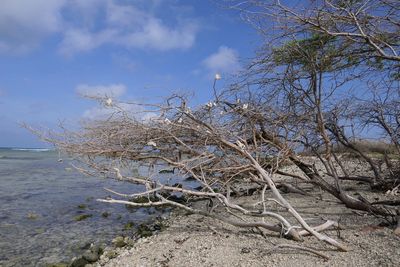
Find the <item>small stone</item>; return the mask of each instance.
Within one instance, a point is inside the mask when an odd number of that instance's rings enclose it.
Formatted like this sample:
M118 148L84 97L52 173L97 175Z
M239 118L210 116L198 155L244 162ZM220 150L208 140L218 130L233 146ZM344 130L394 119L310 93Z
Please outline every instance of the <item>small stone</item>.
M136 241L131 238L127 238L129 237L125 238L125 240L124 240L128 246L132 246L130 247L134 246L135 242Z
M104 253L104 260L107 261L110 259L112 259L116 257L117 255L117 253L115 251L111 250L107 251Z
M400 228L398 227L397 227L394 232L395 235L400 237Z
M82 257L78 257L80 258L75 258L72 262L70 266L73 267L83 267L87 264L90 263Z
M247 253L245 254L250 253L250 249L248 248L242 248L241 253Z
M144 224L142 224L138 226L137 233L139 237L149 237L153 235L153 233L150 228L146 225Z
M61 263L55 263L47 264L46 267L68 267L68 265L69 264L65 263L59 262Z
M31 220L36 220L38 217L38 215L34 213L31 212L27 214L27 218Z
M79 204L78 207L80 209L85 209L88 207L84 204Z
M80 245L80 249L85 250L91 247L92 245L92 243L88 242L86 243L84 243L81 247Z
M74 219L76 221L80 221L84 220L93 216L92 214L80 214L82 215L75 216Z
M99 254L99 255L102 254L104 249L103 246L96 244L97 245L92 245L90 248L90 250L91 252Z
M124 225L124 230L129 230L133 228L134 226L134 222L131 221L127 223Z
M99 255L96 253L94 253L90 251L86 251L82 256L83 258L89 262L94 262L98 260L99 259Z
M118 248L120 247L124 247L126 244L125 240L124 242L124 237L120 236L118 236L112 240L112 243Z

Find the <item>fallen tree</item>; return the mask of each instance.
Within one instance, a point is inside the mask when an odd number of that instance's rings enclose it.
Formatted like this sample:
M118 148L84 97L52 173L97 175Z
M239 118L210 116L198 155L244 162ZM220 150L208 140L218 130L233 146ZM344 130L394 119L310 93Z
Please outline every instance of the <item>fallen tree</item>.
M234 109L231 103L213 102L192 111L186 107L185 100L177 96L169 98L165 106L159 106L157 113L162 115L143 121L119 108L116 102L114 107L117 111L104 121L90 122L79 132L71 132L65 131L60 135L49 133L41 138L56 144L59 149L71 154L78 155L91 169L140 185L143 191L135 194L124 194L112 191L115 195L126 199L103 199L99 201L110 203L117 203L140 207L169 205L183 209L189 212L211 217L240 227L259 228L279 233L285 237L300 241L304 235L310 234L342 251L347 251L346 247L335 240L319 232L335 224L323 224L323 226L310 226L277 189L273 177L275 168L268 170L261 166L267 155L275 155L270 161L278 166L282 160L288 157L283 149L277 151L276 146L259 140L256 123L243 114L249 107L235 105ZM259 198L250 208L237 205L231 196L232 188L251 182L262 186ZM212 204L209 211L194 208L170 199L172 194L181 193L187 198L209 198ZM146 177L134 177L122 171L132 162L137 162L148 169ZM159 173L160 168L176 168L181 179L180 183L164 181ZM270 204L279 205L291 215L295 223L282 215L269 209ZM201 186L196 189L185 186L184 180L188 175ZM226 215L222 215L220 210L216 212L215 205L223 206ZM266 190L271 190L273 198L266 198ZM147 197L147 201L136 201L143 196Z
M106 118L87 122L76 132L65 129L60 133L32 130L45 140L54 144L61 150L79 157L84 166L80 170L131 182L138 185L141 191L137 193L126 193L109 190L116 197L99 200L108 203L117 203L136 207L171 206L226 222L236 226L274 232L284 237L299 241L308 234L342 251L347 251L346 246L321 232L337 224L331 221L311 226L284 197L277 186L301 193L294 183L299 182L310 184L332 195L349 208L366 212L395 222L398 217L397 207L378 203L372 203L360 194L356 197L349 195L343 188L343 180L367 181L373 185L386 183L388 176L379 168L371 157L352 145L350 139L361 136L365 124L382 127L398 149L398 118L396 109L390 108L390 128L381 110L386 110L384 104L370 111L366 105L358 116L343 112L343 101L354 109L356 101L348 88L350 83L359 82L365 95L370 91L365 73L373 73L394 81L393 70L398 67L398 35L393 33L399 28L391 13L398 14L398 5L391 1L384 2L394 7L384 16L392 26L387 33L386 27L374 27L383 33L376 36L368 31L355 35L342 33L342 26L351 18L351 27L361 30L368 25L368 12L378 1L368 8L357 1L342 6L339 2L324 1L324 5L313 12L301 15L280 3L262 5L260 1L243 1L235 7L245 12L274 18L281 26L275 46L265 45L243 74L240 81L220 92L214 89L214 96L206 105L190 108L186 97L175 95L156 105L144 104L135 112L129 106L138 107L136 103L121 103L106 96L94 99L111 112ZM372 176L353 179L345 161L334 149L338 143L357 153L372 168ZM247 184L260 191L253 203L237 204L234 197ZM266 12L247 12L241 5L246 2ZM195 208L189 201L207 200L207 208ZM349 130L348 123L362 130L348 138ZM288 165L296 166L300 173L289 173L283 168ZM336 12L337 19L332 27L329 10ZM367 64L377 61L384 67L372 67ZM175 177L165 178L164 172L172 172ZM313 159L302 156L303 151L308 151ZM285 17L278 20L279 12L284 12ZM132 167L141 170L133 176ZM186 181L188 177L195 182L194 186ZM398 91L398 82L390 88ZM276 180L284 175L286 180ZM357 26L361 18L364 24Z

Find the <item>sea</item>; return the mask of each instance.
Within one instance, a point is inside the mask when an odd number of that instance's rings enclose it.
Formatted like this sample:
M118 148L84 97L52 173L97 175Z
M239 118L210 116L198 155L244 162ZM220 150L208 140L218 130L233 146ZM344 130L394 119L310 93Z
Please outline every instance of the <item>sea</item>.
M105 198L111 194L103 188L107 188L124 193L133 193L138 191L138 187L129 183L101 177L87 176L74 169L71 165L72 158L62 157L56 150L46 149L0 148L0 266L45 266L52 263L63 262L69 262L73 257L81 254L91 243L102 244L108 244L117 235L129 235L132 230L124 226L132 224L136 225L150 221L161 214L153 210L145 209L129 209L123 205L98 202L96 199ZM89 215L83 220L76 220L81 215Z

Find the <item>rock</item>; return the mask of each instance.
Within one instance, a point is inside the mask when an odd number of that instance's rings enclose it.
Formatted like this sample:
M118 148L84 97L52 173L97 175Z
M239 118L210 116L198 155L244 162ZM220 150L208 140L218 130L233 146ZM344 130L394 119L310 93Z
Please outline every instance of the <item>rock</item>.
M163 169L159 171L159 174L172 173L174 173L174 169Z
M397 220L397 225L394 231L394 233L396 236L400 236L400 215L398 215Z
M31 220L36 220L39 216L36 214L32 212L31 212L27 214L27 218Z
M127 237L126 236L124 240L127 245L128 246L132 246L130 247L134 246L135 242L132 238Z
M145 237L149 237L153 235L153 233L149 227L145 224L140 224L138 227L137 232L138 236L142 238Z
M87 260L82 257L80 257L73 259L73 260L70 265L70 267L83 267L90 262L87 261Z
M112 259L116 257L118 254L113 250L109 250L104 253L104 258Z
M197 181L197 179L192 176L189 176L183 179L187 182L193 181Z
M92 243L88 242L86 244L85 242L82 246L78 247L83 250L89 249L92 245Z
M127 223L124 225L124 230L129 230L133 228L134 226L134 222L131 221Z
M68 265L69 264L65 263L59 262L61 263L55 263L47 264L46 267L68 267Z
M138 203L148 203L149 201L149 197L145 196L140 196L138 197L137 197L130 199L131 202Z
M97 253L95 253L91 251L86 251L82 256L82 258L88 261L89 262L94 262L98 260L99 258L99 254Z
M241 253L247 253L245 254L250 253L250 249L248 248L242 248Z
M100 215L102 215L102 217L107 218L111 215L110 214L109 212L104 212Z
M77 207L80 209L85 209L88 207L84 204L79 204Z
M397 227L394 231L394 233L395 235L400 237L400 227Z
M92 214L80 214L82 215L75 216L74 219L76 221L80 221L84 220L93 216Z
M154 230L159 231L162 229L162 224L157 224L159 223L155 224L154 223L153 228Z
M157 211L154 207L150 207L152 208L147 209L147 213L151 215L156 213Z
M97 245L93 245L90 247L90 251L94 253L96 253L100 255L103 253L104 249L104 245L100 245L96 244Z
M125 243L124 237L120 236L118 236L112 240L112 244L113 243L116 248L117 246L117 248L126 246L126 241Z

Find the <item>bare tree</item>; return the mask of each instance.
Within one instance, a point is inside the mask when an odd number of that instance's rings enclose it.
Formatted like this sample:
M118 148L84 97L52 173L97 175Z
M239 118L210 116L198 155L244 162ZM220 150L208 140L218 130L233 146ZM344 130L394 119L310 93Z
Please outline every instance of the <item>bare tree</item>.
M289 37L295 35L299 36L305 32L312 32L334 38L340 45L340 51L348 56L350 61L361 63L381 59L396 63L400 62L400 45L398 41L400 29L400 3L396 0L331 0L315 1L311 0L299 2L295 5L285 4L286 1L276 0L263 1L257 0L238 1L226 0L228 7L241 11L243 18L251 23L263 33L270 36L275 33L279 39L284 36Z
M267 155L272 157L271 164L277 165L288 157L289 148L279 148L268 141L264 141L258 129L260 125L257 121L262 115L252 103L243 103L232 102L228 99L210 103L193 111L187 107L186 100L179 96L173 96L157 108L151 107L151 112L158 115L148 120L142 120L123 110L114 102L115 113L104 120L88 123L78 132L64 131L61 135L50 132L46 134L40 133L42 138L55 144L61 150L79 156L90 169L123 180L142 186L142 192L131 194L109 191L120 197L129 199L103 199L99 201L110 203L117 203L140 207L169 205L183 209L189 212L211 217L241 227L258 228L280 233L282 236L296 240L301 240L302 236L310 234L323 241L343 251L347 250L346 246L319 232L336 224L330 221L312 228L280 193L274 180L274 168L267 169L262 166ZM244 206L236 204L232 196L242 184L256 184L262 192L255 203ZM197 209L176 199L176 193L184 195L185 199L209 199L211 205L208 211ZM146 175L142 177L129 175L128 168L133 161L147 168ZM169 181L162 178L159 174L160 168L173 168L178 170L178 180ZM271 205L277 205L285 210L297 223L293 224L285 216L271 210ZM192 188L183 181L189 176L197 182L196 188ZM271 190L273 198L267 198L266 190ZM224 211L220 210L217 205L223 207Z
M273 101L281 104L280 111L287 119L284 123L295 132L304 134L296 140L315 155L324 166L325 172L335 181L329 191L335 195L349 206L354 208L358 205L350 198L343 196L336 164L346 173L345 166L333 152L333 143L340 143L361 156L370 165L374 176L367 179L375 188L384 184L383 175L376 161L353 144L345 131L344 123L356 123L358 127L362 127L357 115L349 116L337 111L341 109L345 100L350 104L353 112L357 107L351 102L355 95L371 96L371 79L385 79L392 82L398 80L399 60L399 12L400 6L398 1L304 1L295 5L284 4L283 1L250 1L227 1L229 7L240 11L244 19L249 22L263 33L267 40L250 67L242 86L253 86L267 98L266 105ZM358 206L370 210L370 204L365 203ZM364 110L369 114L373 110L366 106ZM386 128L380 122L379 127ZM353 90L354 83L358 87ZM370 127L373 121L368 121ZM391 135L395 136L392 128Z
M384 0L362 1L311 1L298 12L278 1L229 1L230 7L240 10L244 17L264 33L272 34L244 73L241 80L221 92L214 91L214 99L202 106L190 109L186 97L174 95L157 105L143 105L134 113L125 108L138 103L119 103L107 97L95 99L111 111L107 118L87 122L76 132L63 129L62 133L33 131L62 150L78 156L84 165L81 170L128 181L138 185L141 191L137 193L112 192L116 197L99 200L108 203L118 203L138 207L161 206L168 205L213 218L238 226L271 231L295 240L301 240L302 236L311 235L343 251L348 249L342 244L320 232L336 224L331 221L312 227L280 193L279 186L295 186L276 180L277 174L287 176L290 181L300 181L315 185L343 202L347 207L390 218L396 218L396 210L382 205L374 205L360 195L357 199L342 190L341 172L349 176L344 163L334 151L334 145L340 143L359 153L374 171L371 181L378 183L385 179L372 159L354 147L342 125L347 122L373 124L383 128L394 143L398 141L398 115L396 106L374 100L374 108L366 107L360 116L351 118L338 111L351 91L351 84L358 82L366 95L371 92L365 81L366 73L375 73L396 80L395 70L399 68L399 5L397 1ZM260 190L257 201L243 205L236 203L234 196L240 194L243 186ZM208 201L207 209L194 208L189 202L200 199ZM288 173L281 167L292 163L301 173ZM164 169L175 173L175 178L168 179L159 173ZM300 154L307 149L314 157L311 162ZM133 176L131 171L133 167L147 170ZM194 186L184 180L189 177L197 182ZM316 166L319 162L323 166L320 171ZM282 208L285 212L275 209L274 205ZM265 26L272 21L273 27Z

